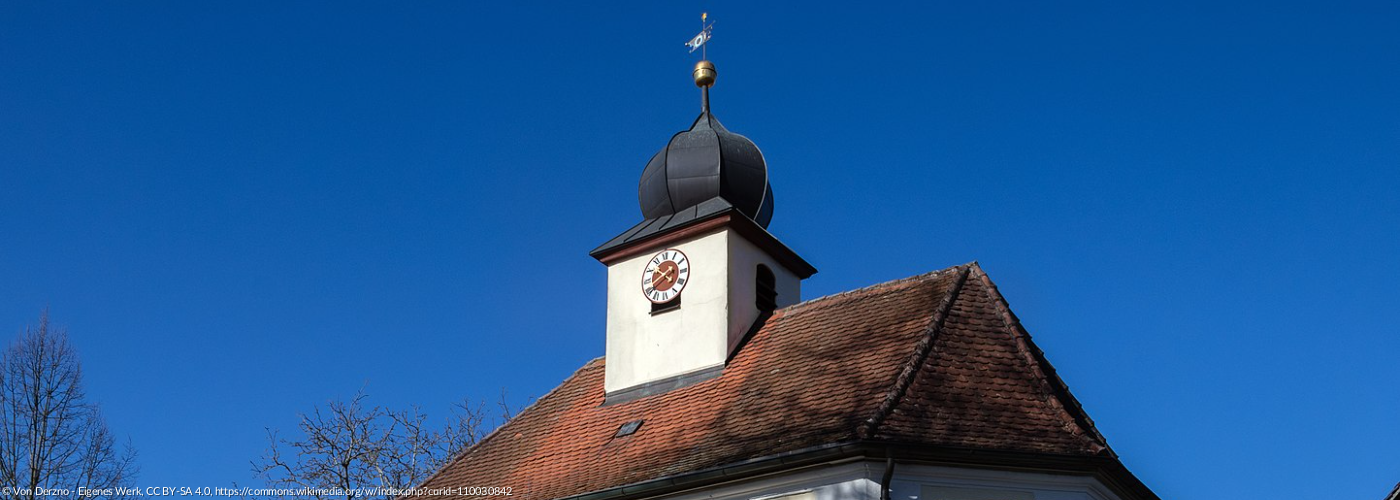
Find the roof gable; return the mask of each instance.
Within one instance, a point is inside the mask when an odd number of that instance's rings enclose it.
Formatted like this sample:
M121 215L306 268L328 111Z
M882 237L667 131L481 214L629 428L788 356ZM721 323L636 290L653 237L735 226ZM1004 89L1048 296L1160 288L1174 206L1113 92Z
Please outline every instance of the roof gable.
M1109 452L1107 444L1012 313L988 276L975 267L962 271L968 275L955 299L943 305L949 309L946 319L935 332L920 341L929 345L925 357L912 359L907 366L916 368L908 379L908 392L886 413L871 418L884 424L877 426L866 425L866 437L904 442L932 442L966 448L1003 449L1062 454L1096 454Z
M558 387L436 474L423 486L497 485L514 487L513 494L533 499L562 498L714 469L736 463L842 443L879 443L1064 456L1113 457L1105 442L1019 324L989 279L975 263L808 301L776 311L729 362L721 376L686 387L624 403L603 406L604 359L593 359ZM642 419L643 423L634 434L614 437L621 424Z

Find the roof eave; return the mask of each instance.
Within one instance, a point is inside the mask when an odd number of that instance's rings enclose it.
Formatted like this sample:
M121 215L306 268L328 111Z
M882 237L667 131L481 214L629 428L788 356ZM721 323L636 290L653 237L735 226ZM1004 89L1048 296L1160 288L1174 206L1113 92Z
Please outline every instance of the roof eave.
M723 483L811 467L862 460L876 460L893 459L902 464L935 465L986 469L1092 476L1124 500L1160 500L1157 496L1113 456L1061 455L946 447L862 440L831 444L737 462L729 465L669 476L578 495L563 497L557 500L636 500L717 485Z

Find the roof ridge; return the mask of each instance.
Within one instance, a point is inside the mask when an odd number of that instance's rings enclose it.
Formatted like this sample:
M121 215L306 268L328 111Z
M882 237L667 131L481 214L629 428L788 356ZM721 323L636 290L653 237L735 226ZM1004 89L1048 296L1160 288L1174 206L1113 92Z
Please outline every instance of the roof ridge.
M859 288L818 297L780 308L775 311L791 312L795 310L814 306L818 303L841 298L851 295L865 293L879 288L892 286L925 279L955 270L977 265L976 260L967 263L942 269L931 271L916 275L874 284Z
M1067 385L1059 376L1042 351L1034 344L1028 331L1024 329L1019 320L1010 310L1009 305L987 273L974 263L979 279L986 288L1001 320L1010 331L1018 351L1028 359L1024 359L1037 376L1040 385L1051 397L1050 402L1086 433L1095 446L1103 448L1097 452L1105 452L1112 457L1117 457L1116 453L1108 446L1107 441L1098 430L1079 402L1070 392Z
M913 354L903 365L894 383L873 415L862 423L857 429L857 436L866 439L873 437L880 426L903 398L914 381L919 370L932 352L936 337L941 330L971 270L976 262L954 267L961 269L955 280L936 308L928 326L921 335Z
M591 368L596 362L605 361L605 356L599 356L590 360L577 369L560 383L544 395L536 399L518 412L514 416L502 424L475 443L465 448L431 475L419 483L414 487L421 487L452 468L459 461L478 448L483 446L499 434L503 433L505 429L533 408L563 388L568 381L572 380L585 370Z

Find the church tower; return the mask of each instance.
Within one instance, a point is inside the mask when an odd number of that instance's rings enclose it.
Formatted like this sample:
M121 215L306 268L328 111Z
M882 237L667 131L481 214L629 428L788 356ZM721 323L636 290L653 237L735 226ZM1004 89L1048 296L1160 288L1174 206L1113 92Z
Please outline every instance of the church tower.
M643 220L589 253L608 267L605 390L610 404L682 387L720 375L726 363L774 309L801 302L801 282L817 270L766 230L774 212L774 198L764 157L752 140L727 130L711 112L708 93L717 76L714 64L702 60L692 73L702 93L702 111L687 130L675 134L645 166L637 189Z

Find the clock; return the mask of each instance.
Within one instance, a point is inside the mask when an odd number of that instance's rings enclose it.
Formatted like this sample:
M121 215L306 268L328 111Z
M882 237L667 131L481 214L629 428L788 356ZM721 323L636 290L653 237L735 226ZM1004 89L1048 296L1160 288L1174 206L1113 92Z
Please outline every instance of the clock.
M644 296L653 303L665 303L677 298L689 281L689 273L690 263L684 253L676 249L666 249L655 255L646 263L641 285Z

